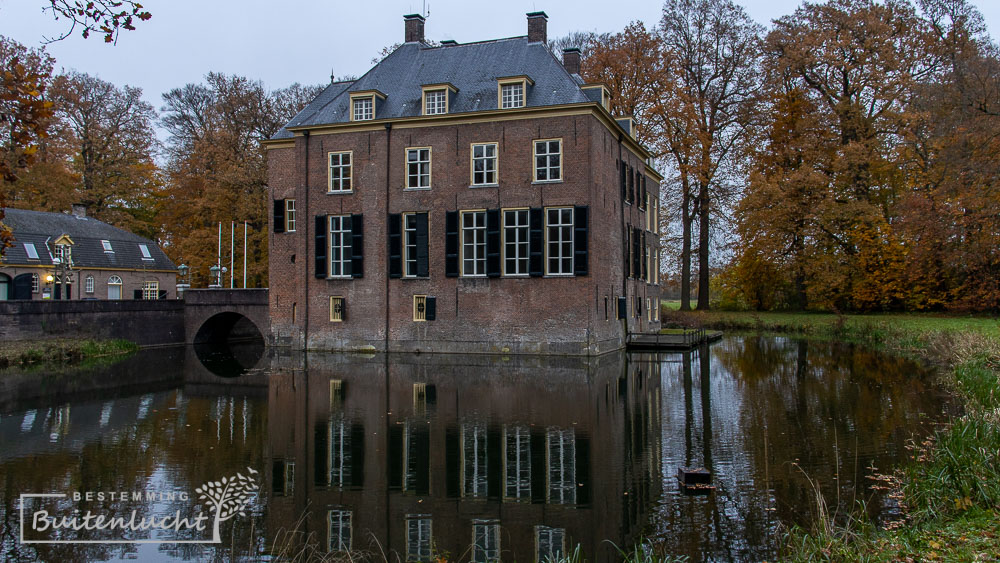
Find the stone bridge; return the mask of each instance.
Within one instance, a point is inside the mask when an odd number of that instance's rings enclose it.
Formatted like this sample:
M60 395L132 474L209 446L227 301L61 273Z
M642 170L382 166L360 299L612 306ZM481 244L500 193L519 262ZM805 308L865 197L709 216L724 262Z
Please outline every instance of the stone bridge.
M234 340L259 338L265 341L269 330L268 289L190 289L184 292L184 325L185 343L192 344L214 343Z

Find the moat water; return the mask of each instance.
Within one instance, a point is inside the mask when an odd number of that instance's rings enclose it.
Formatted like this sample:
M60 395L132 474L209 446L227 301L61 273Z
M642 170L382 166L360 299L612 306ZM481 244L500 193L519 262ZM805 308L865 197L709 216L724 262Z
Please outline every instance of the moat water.
M595 359L519 357L351 355L285 352L251 344L232 347L147 350L117 362L0 375L0 561L182 560L263 560L344 550L376 560L531 561L579 549L587 561L613 561L641 540L656 545L657 551L701 561L758 561L775 558L789 527L811 525L819 487L832 514L846 514L864 504L871 517L883 522L900 516L896 500L873 487L872 473L888 473L909 461L909 445L955 414L955 408L927 370L912 362L848 345L773 337L733 336L688 353L612 354ZM239 474L247 495L231 518L220 520L220 542L212 545L213 527L148 531L44 529L31 521L34 513L127 516L216 514L194 489ZM681 466L709 468L715 492L693 495L681 492L675 475ZM102 543L145 539L166 543ZM35 494L62 494L66 497L26 497Z

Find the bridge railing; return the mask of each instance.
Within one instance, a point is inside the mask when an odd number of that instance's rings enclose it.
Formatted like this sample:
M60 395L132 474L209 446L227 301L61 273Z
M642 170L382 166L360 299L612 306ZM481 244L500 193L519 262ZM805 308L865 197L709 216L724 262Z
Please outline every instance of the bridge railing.
M184 292L184 300L187 305L204 305L208 306L223 305L268 305L268 288L255 288L253 289L189 289Z

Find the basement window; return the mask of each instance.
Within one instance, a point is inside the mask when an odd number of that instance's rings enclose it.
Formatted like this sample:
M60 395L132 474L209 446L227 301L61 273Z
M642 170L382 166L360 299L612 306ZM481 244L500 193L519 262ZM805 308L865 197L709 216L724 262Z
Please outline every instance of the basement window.
M344 322L344 298L341 296L332 296L330 299L330 322Z
M425 295L413 295L413 320L417 322L422 322L427 320L426 316L427 310L426 306L427 296Z

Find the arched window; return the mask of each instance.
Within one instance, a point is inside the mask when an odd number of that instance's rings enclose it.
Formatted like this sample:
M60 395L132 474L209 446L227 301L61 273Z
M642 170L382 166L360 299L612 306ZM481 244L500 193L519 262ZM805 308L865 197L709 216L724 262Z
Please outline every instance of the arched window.
M85 280L85 289L86 293L90 294L94 293L94 278L92 275L88 275Z
M38 293L40 290L40 278L38 274L34 272L31 279L31 289L32 293Z
M110 277L108 281L108 300L120 300L121 298L122 281L120 277L115 275Z

